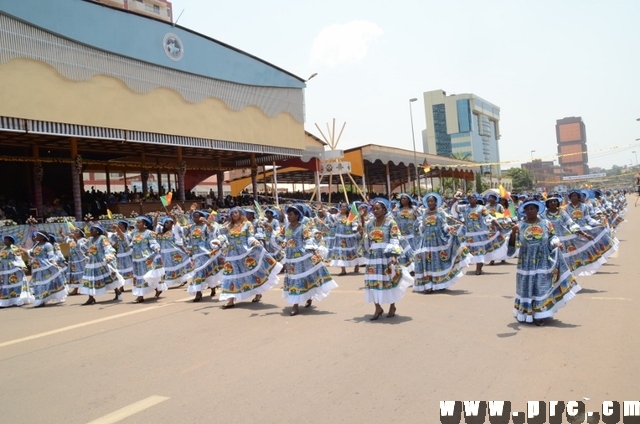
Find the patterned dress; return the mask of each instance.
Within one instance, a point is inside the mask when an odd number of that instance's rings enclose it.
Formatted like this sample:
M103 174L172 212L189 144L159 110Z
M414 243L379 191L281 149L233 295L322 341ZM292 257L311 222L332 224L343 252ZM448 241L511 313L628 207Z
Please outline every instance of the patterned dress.
M531 224L525 221L519 221L519 229L520 253L517 266L516 279L516 296L513 313L517 320L521 322L531 322L535 319L542 319L552 317L554 313L572 299L580 289L559 249L553 247L559 240L555 235L553 224L546 219L538 219L535 223Z
M357 220L349 222L346 215L340 215L332 224L335 229L334 238L332 247L329 251L329 258L331 261L330 266L347 267L359 265L364 265L365 261L358 253L358 247L359 235L357 231Z
M116 264L118 272L122 277L125 285L133 284L134 275L133 272L133 253L131 245L131 235L128 231L123 233L122 239L115 233L110 236L111 245L115 247L117 253L116 256Z
M613 236L609 227L605 226L599 226L599 223L590 216L590 206L583 203L576 205L570 203L565 206L565 210L571 219L586 233L593 237L593 241L597 252L602 258L606 259L618 250L618 240Z
M33 297L28 290L27 283L24 271L26 265L22 258L22 251L14 244L9 247L3 246L0 250L0 307L17 306L21 306L26 303L32 303Z
M446 213L440 210L430 214L427 210L419 220L419 227L420 235L417 239L417 246L415 254L415 280L413 291L418 292L447 289L464 275L463 268L469 265L472 258L467 247L461 243L460 238L450 232L455 230L447 224L448 217Z
M225 246L226 253L222 276L222 292L220 296L220 301L234 298L237 302L265 292L278 283L278 274L283 266L278 262L265 250L263 246L254 236L253 226L250 222L246 222L242 225L231 228L225 226L221 231L221 238Z
M84 250L88 259L81 282L81 286L79 292L86 295L95 296L104 294L110 290L114 290L123 286L124 281L114 266L115 258L115 250L106 236L101 235L96 238L92 237L88 238L84 246Z
M140 231L135 230L132 236L132 248L134 275L134 284L132 292L133 296L143 296L155 290L159 285L164 274L164 270L160 253L160 247L156 239L156 234L149 230Z
M77 240L68 237L67 242L69 245L69 257L67 270L68 288L80 288L82 285L82 279L87 258L84 252L84 244L88 241L84 238Z
M183 244L180 227L174 227L176 231L168 231L163 234L157 234L157 241L161 248L161 254L165 272L163 282L159 286L158 290L166 290L171 287L179 285L193 278L194 270L194 265L189 255L180 248Z
M300 222L294 229L288 223L281 231L280 239L284 242L285 257L282 261L285 270L284 285L282 294L289 304L298 304L303 303L310 299L319 301L328 295L330 291L338 286L329 273L324 264L321 256L318 251L318 245L316 241L314 224L310 222L307 226Z
M415 229L415 225L418 218L417 208L413 207L405 207L394 211L394 218L397 223L401 233L400 243L403 249L403 254L398 258L400 265L408 267L409 271L414 271L413 258L417 243Z
M364 229L366 260L366 270L364 279L365 287L365 301L380 304L397 302L403 297L406 289L414 282L406 269L399 265L391 265L390 256L399 256L403 253L399 240L401 236L399 228L391 215L387 215L382 226L376 226L376 219L369 220Z
M62 302L66 300L67 293L66 282L67 282L65 274L56 264L56 255L53 247L49 242L35 245L29 252L30 260L32 268L32 275L29 285L34 297L34 306L39 306L48 302L55 301Z
M563 256L574 276L589 276L595 273L606 261L595 242L576 235L575 233L580 230L580 226L572 221L566 211L559 209L556 213L552 213L547 209L545 212L544 217L552 223L559 239L563 244Z
M187 289L188 293L195 294L209 288L214 288L220 286L220 281L221 277L220 272L224 262L222 258L220 249L212 249L211 242L216 236L217 230L212 224L211 230L206 224L192 224L187 230L191 251L191 258L194 265L193 278Z
M466 245L473 256L471 263L481 263L505 259L507 254L507 239L499 232L492 231L485 221L490 215L486 208L480 204L473 207L469 205L458 206L458 211L464 219L464 223L462 235Z

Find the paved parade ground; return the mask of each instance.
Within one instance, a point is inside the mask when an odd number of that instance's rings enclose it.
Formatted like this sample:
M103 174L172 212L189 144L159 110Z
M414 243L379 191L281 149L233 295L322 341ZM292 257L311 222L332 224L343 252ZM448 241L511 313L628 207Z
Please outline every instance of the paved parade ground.
M375 306L364 303L363 274L334 277L339 286L328 298L292 318L278 288L266 293L261 303L241 302L235 309L223 310L217 298L194 303L184 288L174 289L142 304L133 304L130 291L121 302L110 301L112 295L99 297L97 306L81 306L87 296L69 297L64 304L35 309L30 306L0 310L1 411L3 423L162 423L257 422L370 423L375 422L438 423L440 400L511 400L513 411L526 411L526 401L584 401L587 411L601 411L602 401L640 400L639 334L640 302L637 261L640 250L640 208L633 207L636 199L632 194L625 222L619 228L620 251L595 275L577 279L583 290L544 327L520 324L512 317L516 261L484 268L485 275L474 276L474 267L468 267L466 276L450 290L429 295L407 292L395 317L369 322Z

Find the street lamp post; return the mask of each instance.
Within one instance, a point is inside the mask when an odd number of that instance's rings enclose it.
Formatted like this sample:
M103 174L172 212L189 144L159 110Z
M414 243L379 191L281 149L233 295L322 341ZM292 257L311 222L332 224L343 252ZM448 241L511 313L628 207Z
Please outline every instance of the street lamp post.
M417 101L417 98L410 98L409 101L410 118L413 147L414 165L416 174L417 184L416 191L420 197L420 179L417 164L417 157L415 141L415 136L413 120L412 113L412 103Z
M636 151L632 151L633 154L634 152L635 158L635 165L637 169L638 166L638 162L637 153Z

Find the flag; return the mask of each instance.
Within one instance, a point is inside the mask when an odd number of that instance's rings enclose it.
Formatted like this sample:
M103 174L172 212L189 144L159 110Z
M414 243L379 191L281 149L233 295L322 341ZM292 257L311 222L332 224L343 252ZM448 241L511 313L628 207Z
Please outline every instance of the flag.
M66 221L67 227L69 232L74 232L76 229L74 225L69 221Z
M215 220L215 216L217 216L217 212L214 210L212 210L209 214L208 220L210 221L214 221Z
M511 201L509 201L509 207L505 210L504 215L504 216L509 218L517 216L514 203Z
M424 173L428 173L429 172L431 168L428 162L425 157L425 159L422 165Z
M160 200L163 206L165 207L170 205L172 201L172 192L170 192L166 194L168 195L162 196L161 195Z
M111 211L108 208L107 211L107 215L109 220L112 220L113 218Z
M351 223L352 222L358 217L359 213L355 202L352 202L348 217L347 218L347 222Z
M510 196L510 193L506 191L506 190L501 183L499 186L499 196L502 197L507 198L507 200Z
M259 218L261 218L261 219L265 217L264 213L260 205L257 201L258 200L254 200L254 203L255 209L258 214Z

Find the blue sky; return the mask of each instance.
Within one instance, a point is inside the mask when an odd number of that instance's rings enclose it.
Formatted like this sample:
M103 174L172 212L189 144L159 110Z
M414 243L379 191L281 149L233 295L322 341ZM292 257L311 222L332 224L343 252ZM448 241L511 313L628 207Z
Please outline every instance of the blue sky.
M422 92L443 88L448 94L473 93L501 108L501 128L500 151L502 161L530 161L532 149L534 157L552 161L556 152L555 120L570 116L581 116L586 124L590 166L635 165L637 151L640 157L640 123L635 120L640 117L640 2L635 0L554 0L522 1L518 0L382 1L299 1L290 0L223 2L204 0L173 0L174 18L183 12L179 24L255 55L303 78L318 73L308 84L306 91L306 129L320 137L314 123L323 128L335 118L338 127L346 121L346 127L339 145L342 149L367 144L377 144L412 149L409 98L417 97L413 112L417 151L422 151L421 131L425 126Z

